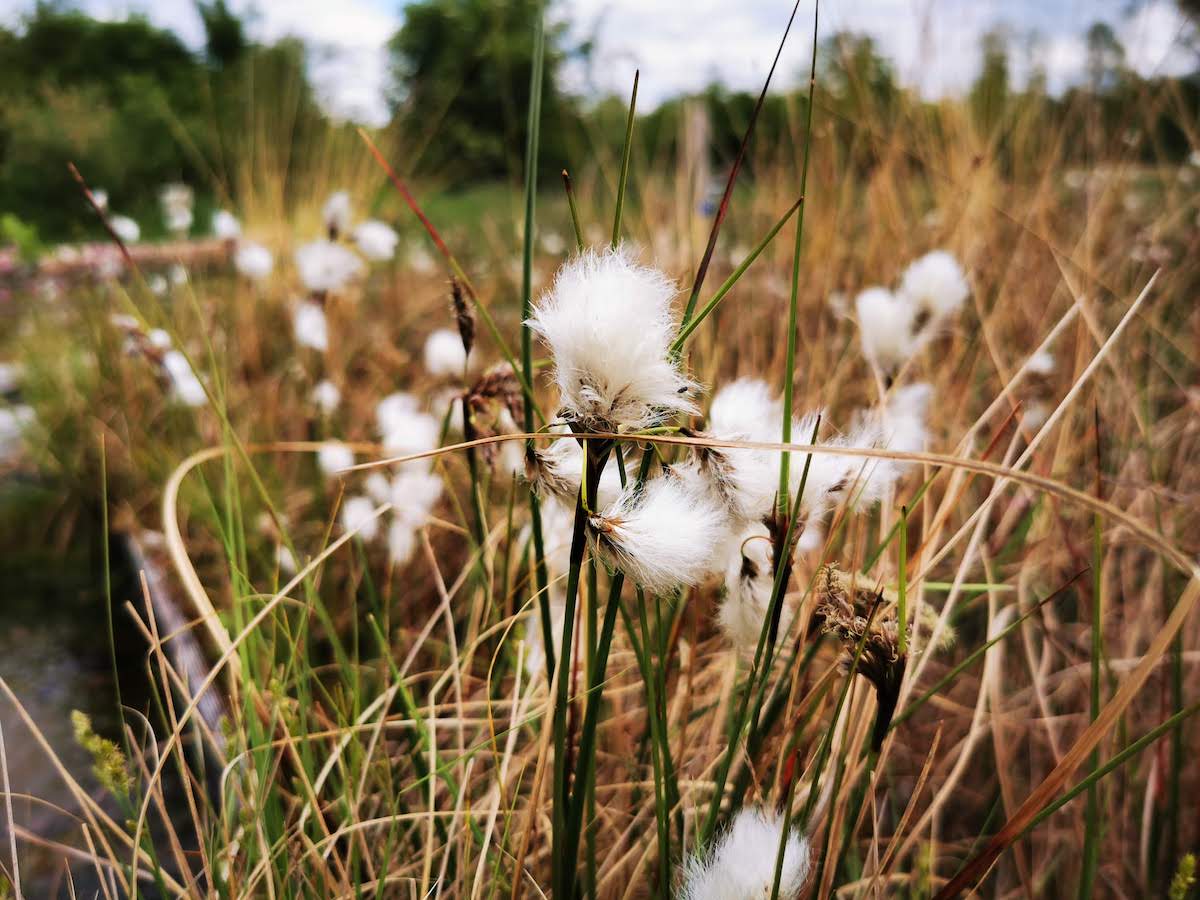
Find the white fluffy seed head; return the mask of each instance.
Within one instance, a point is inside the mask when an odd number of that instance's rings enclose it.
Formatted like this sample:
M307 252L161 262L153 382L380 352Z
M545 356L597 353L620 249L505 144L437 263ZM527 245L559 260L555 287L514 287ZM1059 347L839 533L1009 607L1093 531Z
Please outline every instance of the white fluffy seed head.
M387 538L388 543L389 559L393 566L404 566L412 560L416 549L418 532L404 520L394 519L389 526Z
M769 900L772 891L783 824L780 815L759 808L741 810L705 859L694 858L684 865L680 900ZM778 897L782 900L794 900L803 888L811 866L811 850L808 840L794 829L786 838Z
M310 400L324 415L331 415L337 408L341 401L341 393L337 386L331 381L327 379L318 383L310 393Z
M353 233L355 241L359 249L370 261L387 261L394 257L399 239L397 232L386 223L376 220L366 220L355 227Z
M163 367L170 381L173 399L189 407L199 407L207 404L207 396L204 388L184 354L176 349L166 350L163 356Z
M323 206L322 213L323 223L327 231L336 234L349 232L353 215L352 203L349 193L343 190L339 190L330 195Z
M755 653L768 613L774 579L772 543L766 527L761 524L757 524L734 536L725 572L726 593L718 610L718 623L734 648L740 655L751 656ZM791 609L785 604L781 610L779 635L787 634L791 623Z
M1055 368L1055 357L1048 351L1043 350L1030 356L1025 365L1030 373L1041 375L1047 375L1052 374Z
M892 373L911 357L920 346L914 332L915 313L912 303L905 297L899 296L882 287L870 287L859 293L855 301L855 305L863 353L877 368L886 373Z
M377 506L371 498L364 496L352 496L344 500L341 511L340 519L343 529L348 532L357 532L358 536L365 542L370 542L379 534L380 526L380 519L375 514Z
M376 420L379 426L379 436L382 440L384 451L390 456L409 456L437 448L441 424L431 414L421 412L412 397L401 392L384 398L376 408ZM420 468L420 462L415 466Z
M405 522L412 528L419 528L427 523L443 492L443 483L440 477L421 467L408 465L404 467L392 480L390 500L393 505L393 514L396 519Z
M354 465L354 455L352 450L342 442L333 441L323 443L318 452L317 457L319 468L327 475L332 475L342 470Z
M670 305L677 288L661 271L638 265L628 250L584 251L560 269L551 288L539 299L529 323L551 352L563 408L572 419L596 430L616 428L637 429L651 426L676 413L696 413L696 408L689 395L696 386L684 376L668 352L677 324Z
M233 240L240 237L242 231L240 221L230 212L224 209L213 212L211 219L211 225L213 236L223 240Z
M943 250L936 250L928 253L911 263L902 277L899 292L913 304L918 312L922 312L935 321L942 320L959 309L970 294L970 289L963 269L953 255Z
M307 289L315 293L339 291L363 273L364 265L360 257L344 246L327 240L321 240L305 244L296 249L294 257L300 279Z
M632 483L600 514L590 518L590 536L599 552L616 568L650 591L665 593L680 585L695 585L718 566L720 553L728 537L729 519L708 488L697 480L668 471L646 483L640 490Z
M419 411L420 405L416 397L408 392L398 391L385 397L376 404L375 415L377 430L382 434L402 428L411 416Z
M266 247L251 241L242 241L238 244L234 259L235 267L240 274L253 280L262 280L268 277L273 269L273 255Z
M926 449L928 442L927 412L933 393L932 386L926 383L914 383L895 390L880 414L880 432L885 448L905 452L919 452Z
M429 374L435 377L461 377L465 372L468 359L460 334L449 329L438 329L429 335L424 346L424 365Z
M322 352L328 351L328 331L327 322L324 310L319 304L306 300L298 303L293 312L293 325L296 341L301 345Z
M140 238L140 227L136 221L129 217L122 215L111 215L108 220L110 227L125 244L137 243Z
M769 385L758 379L739 379L721 388L714 396L709 414L708 431L719 439L767 442L778 441L781 436L782 406ZM779 452L733 448L720 448L719 452L722 479L720 492L727 502L734 517L748 523L757 522L769 513L779 485ZM807 441L808 435L793 434L794 440Z

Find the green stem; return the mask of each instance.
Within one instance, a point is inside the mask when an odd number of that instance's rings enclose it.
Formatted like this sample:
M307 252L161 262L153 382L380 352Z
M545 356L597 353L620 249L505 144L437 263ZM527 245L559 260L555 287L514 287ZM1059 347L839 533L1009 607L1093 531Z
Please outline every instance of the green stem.
M578 212L574 190L568 170L564 168L561 172L573 227L577 251L582 252L584 248L584 240Z
M801 177L799 208L793 252L785 365L783 375L783 404L782 443L791 443L794 394L795 362L798 325L798 290L801 262L802 241L805 217L803 205L807 194L807 183L811 153L813 101L815 85L815 70L817 47L819 1L814 6L813 39L804 152ZM790 480L790 454L784 453L780 461L780 479L777 508L780 513L786 511Z
M586 441L584 447L586 480L581 485L576 505L565 599L559 666L556 675L556 697L553 710L554 766L553 797L552 874L555 897L574 897L576 873L575 851L579 842L571 840L568 820L570 811L567 764L567 725L570 702L569 693L574 622L585 543L587 515L585 496L595 496L601 475L611 447L608 442Z
M634 78L623 147L620 173L619 177L611 245L614 249L620 241L621 223L628 178L633 134L635 119L638 88L640 76L640 70L635 70Z
M677 336L670 349L673 356L678 354L692 334L710 314L735 285L744 273L770 243L791 217L802 206L802 199L792 205L726 280L717 291L695 316L684 321Z

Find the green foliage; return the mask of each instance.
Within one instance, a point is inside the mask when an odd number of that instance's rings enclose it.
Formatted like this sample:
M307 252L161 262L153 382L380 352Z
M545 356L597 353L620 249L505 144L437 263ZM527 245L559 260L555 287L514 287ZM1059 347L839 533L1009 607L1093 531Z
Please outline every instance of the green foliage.
M482 0L423 0L405 7L403 25L390 42L391 82L390 100L400 131L419 147L422 169L446 175L471 178L520 177L533 59L533 28L543 0L513 0L501 4ZM575 109L559 88L558 74L565 57L562 26L547 28L545 46L540 165L542 174L556 174L568 163L568 135L578 131Z
M23 221L11 213L2 213L0 217L0 242L6 242L14 245L23 261L31 263L37 260L41 251L41 246L36 227Z
M76 741L93 758L93 773L103 787L116 797L124 799L129 797L133 784L133 778L123 751L113 742L95 733L89 716L75 709L71 714L71 719Z
M1185 900L1196 880L1195 874L1196 862L1194 854L1188 853L1181 858L1178 867L1169 887L1168 894L1169 900Z
M34 225L47 242L104 236L68 172L67 162L74 162L92 186L107 189L114 211L137 218L145 237L163 233L157 195L163 183L183 181L203 190L212 186L214 161L226 159L227 145L240 152L254 98L269 90L280 105L291 108L293 121L289 137L298 147L309 138L314 123L324 121L306 77L303 45L291 40L264 48L248 43L242 24L222 0L198 4L207 39L205 55L193 54L175 35L136 17L110 23L52 5L40 5L14 30L0 29L0 209ZM208 219L197 215L197 226L203 229Z

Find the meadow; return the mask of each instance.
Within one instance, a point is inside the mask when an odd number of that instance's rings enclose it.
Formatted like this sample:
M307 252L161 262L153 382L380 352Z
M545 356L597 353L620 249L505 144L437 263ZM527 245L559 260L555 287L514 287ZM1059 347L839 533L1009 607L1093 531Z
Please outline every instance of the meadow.
M470 188L408 180L395 136L330 129L297 175L280 149L287 113L263 100L235 163L211 189L227 210L200 258L191 245L145 257L113 235L110 271L18 291L0 355L18 364L26 467L71 489L21 526L69 542L72 520L92 509L143 553L144 578L110 596L96 642L135 632L152 698L106 731L77 716L72 728L93 769L73 772L30 716L23 719L38 756L64 781L71 803L51 808L3 774L1 896L74 896L77 877L105 896L274 897L1102 897L1195 896L1197 696L1200 498L1200 156L1179 159L1156 143L1163 116L1200 148L1197 110L1167 89L1130 102L1118 126L1082 115L1047 126L1033 105L1013 103L1004 119L985 124L958 100L884 119L865 106L851 120L802 94L787 99L784 130L714 177L684 115L675 155L656 154L632 139L633 114L558 181L537 178L537 99L527 129L525 179ZM65 825L50 839L24 824L34 814ZM83 186L92 215L114 224L102 198ZM1079 161L1080 133L1105 152ZM19 716L23 697L0 682Z

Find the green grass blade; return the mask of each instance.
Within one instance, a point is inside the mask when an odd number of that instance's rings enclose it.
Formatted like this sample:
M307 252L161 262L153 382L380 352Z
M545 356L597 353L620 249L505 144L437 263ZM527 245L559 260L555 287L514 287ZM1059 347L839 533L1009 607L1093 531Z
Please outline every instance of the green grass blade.
M635 70L634 78L623 146L620 174L618 183L616 203L611 241L611 246L615 248L620 241L622 216L628 179L633 133L635 121L637 98L640 75L640 70Z

